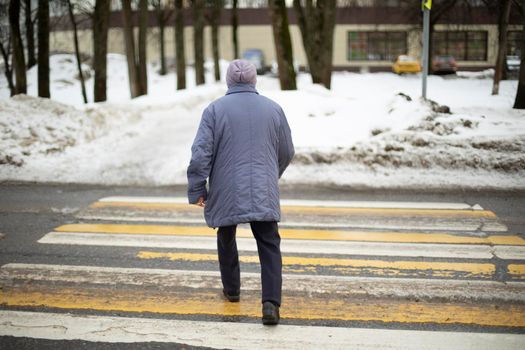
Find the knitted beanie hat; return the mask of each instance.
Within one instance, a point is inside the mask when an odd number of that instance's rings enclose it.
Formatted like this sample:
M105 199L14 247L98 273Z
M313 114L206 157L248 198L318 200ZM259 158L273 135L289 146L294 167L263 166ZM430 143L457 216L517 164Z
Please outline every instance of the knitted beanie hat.
M248 61L240 59L236 59L230 63L227 71L226 78L227 86L230 87L237 84L250 84L255 86L257 79L257 74L255 65Z

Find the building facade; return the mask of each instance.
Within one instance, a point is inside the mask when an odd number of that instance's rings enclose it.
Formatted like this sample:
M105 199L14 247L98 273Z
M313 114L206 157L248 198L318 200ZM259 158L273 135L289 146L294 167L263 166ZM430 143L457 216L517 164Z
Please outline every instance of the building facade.
M347 5L339 7L337 11L334 41L333 65L336 70L367 71L389 70L396 57L401 54L408 54L417 58L421 57L422 38L421 9L402 6L402 0L385 1L381 2L369 0L349 0ZM454 56L462 70L477 70L493 67L496 60L498 34L497 15L480 4L479 6L455 9L449 12L437 21L433 28L432 53L437 54ZM240 52L249 49L262 49L268 64L275 60L275 52L269 11L260 0L244 3L253 7L239 8L239 22L238 33ZM219 30L220 57L227 60L233 59L231 12L227 2L226 7L222 12ZM111 13L109 36L109 52L124 54L125 50L122 30L122 14L118 10ZM72 31L62 20L51 34L51 50L58 52L73 52ZM294 57L297 64L304 67L306 60L301 37L294 11L291 7L288 12ZM517 55L521 54L522 30L518 13L512 13L508 36L509 40L508 54ZM156 62L159 58L159 32L153 11L150 15L148 38L148 60ZM193 62L193 35L191 9L185 9L185 49L188 62ZM88 55L91 53L92 37L88 21L81 21L79 34L81 50ZM173 25L171 21L166 28L165 36L166 54L168 61L173 60L175 54ZM210 60L212 55L210 34L212 34L209 25L205 29L205 57Z

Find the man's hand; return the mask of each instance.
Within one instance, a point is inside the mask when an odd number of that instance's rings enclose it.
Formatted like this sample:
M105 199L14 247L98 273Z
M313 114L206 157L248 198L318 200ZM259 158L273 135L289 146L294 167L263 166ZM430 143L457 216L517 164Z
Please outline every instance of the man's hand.
M200 207L205 207L205 202L204 197L200 197L195 205L196 205Z

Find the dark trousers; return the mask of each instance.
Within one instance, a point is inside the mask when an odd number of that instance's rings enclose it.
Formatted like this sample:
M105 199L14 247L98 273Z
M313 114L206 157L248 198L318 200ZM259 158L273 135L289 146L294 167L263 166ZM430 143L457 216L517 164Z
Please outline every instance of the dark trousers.
M256 240L261 268L262 296L262 302L270 301L280 306L281 302L282 280L282 259L280 249L280 239L277 222L250 222L252 232ZM238 294L240 291L240 274L239 259L235 236L237 225L231 226L218 227L218 253L221 276L224 289L228 294Z

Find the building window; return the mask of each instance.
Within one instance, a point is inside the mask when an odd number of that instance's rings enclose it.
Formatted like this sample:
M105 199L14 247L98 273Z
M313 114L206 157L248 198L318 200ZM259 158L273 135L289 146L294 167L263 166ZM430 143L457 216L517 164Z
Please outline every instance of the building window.
M433 33L433 55L450 55L461 61L487 61L487 31L440 31Z
M237 8L264 8L268 7L268 0L238 0ZM232 8L233 6L233 1L231 0L224 0L224 7L228 9ZM289 7L291 6L287 4L288 8Z
M402 0L337 0L336 3L337 7L396 7L407 6L406 2Z
M521 54L523 42L522 38L523 32L521 31L508 31L507 42L507 55L513 56L517 56L521 57Z
M358 32L350 31L348 34L348 46L347 59L350 61L354 60L375 61L393 61L400 55L407 53L407 36L406 32Z
M242 7L251 8L266 8L268 7L268 3L267 0L246 0L244 1L242 0L238 2L240 3Z

